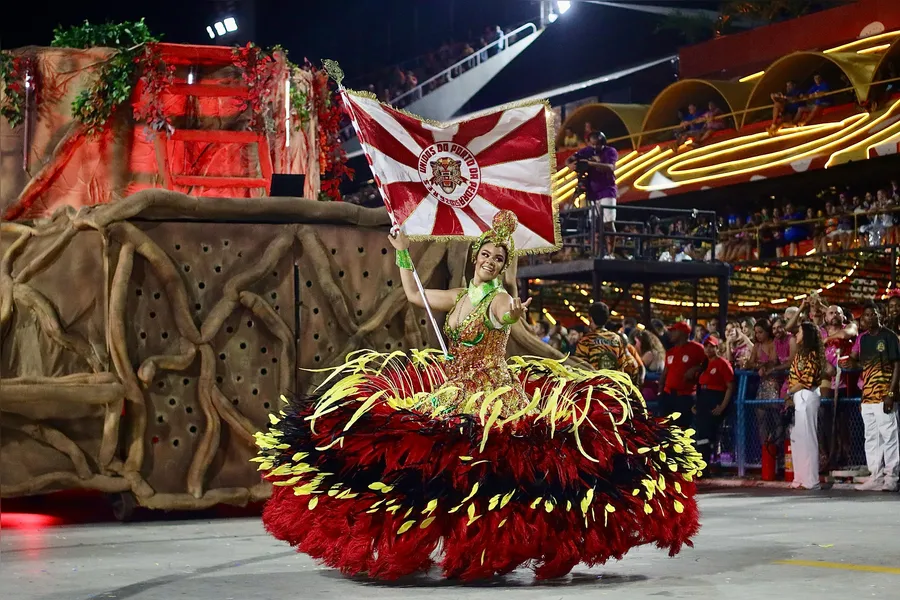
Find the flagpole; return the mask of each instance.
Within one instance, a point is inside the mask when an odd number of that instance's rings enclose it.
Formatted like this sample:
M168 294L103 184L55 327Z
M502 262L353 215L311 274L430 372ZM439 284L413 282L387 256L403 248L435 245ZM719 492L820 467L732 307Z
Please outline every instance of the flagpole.
M368 150L364 144L363 140L352 105L347 96L346 90L342 84L343 74L336 62L324 60L326 72L335 80L342 95L353 126L360 141L360 145L369 163L373 164ZM440 328L435 318L429 302L422 282L413 262L410 256L411 271L418 290L422 298L423 304L445 358L451 358ZM384 196L380 183L376 177L376 186L388 210L388 214L392 223L392 235L396 235L394 230L399 231L403 228L397 224L395 217Z

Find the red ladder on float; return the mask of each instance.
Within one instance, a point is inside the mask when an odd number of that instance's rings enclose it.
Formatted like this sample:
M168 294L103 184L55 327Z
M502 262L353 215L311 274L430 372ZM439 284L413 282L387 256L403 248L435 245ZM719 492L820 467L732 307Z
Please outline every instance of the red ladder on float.
M162 144L162 167L166 188L171 190L178 186L199 186L211 188L235 188L262 189L269 194L273 168L267 137L256 132L207 129L181 129L173 132ZM211 176L172 172L168 140L186 142L256 145L259 167L259 176L242 173L225 176ZM167 63L177 65L203 65L226 66L232 64L232 49L227 47L159 44ZM243 85L199 84L174 83L167 91L175 96L248 98L249 89Z

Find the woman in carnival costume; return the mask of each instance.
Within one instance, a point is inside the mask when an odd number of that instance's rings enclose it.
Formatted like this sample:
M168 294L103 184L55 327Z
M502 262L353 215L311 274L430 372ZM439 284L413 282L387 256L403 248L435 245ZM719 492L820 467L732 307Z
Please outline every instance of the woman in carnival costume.
M517 224L513 212L501 211L473 247L474 275L467 288L425 291L430 306L447 313L445 328L450 357L431 351L385 354L365 350L349 356L346 363L333 369L315 397L294 400L271 420L269 432L257 434L260 469L275 488L262 517L268 532L308 555L347 574L387 580L425 571L437 562L446 578L485 579L530 564L538 578L560 578L581 562L592 566L624 555L631 547L653 543L675 555L699 531L694 479L705 465L687 433L649 414L626 374L613 371L589 371L566 366L559 360L505 356L510 327L525 315L528 304L512 298L501 286L502 273L516 257L512 234ZM421 307L424 302L415 285L405 234L391 235L408 300Z

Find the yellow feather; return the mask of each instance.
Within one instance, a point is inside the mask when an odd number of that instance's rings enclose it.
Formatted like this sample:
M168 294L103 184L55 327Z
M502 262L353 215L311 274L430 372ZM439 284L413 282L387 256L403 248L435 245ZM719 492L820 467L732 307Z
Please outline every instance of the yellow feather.
M387 390L380 390L371 396L364 402L360 406L354 413L352 417L348 421L342 430L345 432L360 418L383 396L384 396Z
M544 502L545 511L548 513L552 512L554 508L554 505L550 502L552 501L548 500Z
M419 525L420 529L425 529L429 527L434 521L437 517L429 517L424 520Z
M315 509L317 505L319 500L318 496L313 496L310 500L308 504L308 509L311 510Z
M398 535L400 535L404 533L410 529L415 523L415 521L413 520L408 520L403 523L398 530Z
M674 510L678 513L683 513L684 511L684 506L680 501L676 500L675 500L673 504Z
M498 528L500 528L504 526L506 524L507 520L507 519L504 518L503 521L502 519L498 525Z

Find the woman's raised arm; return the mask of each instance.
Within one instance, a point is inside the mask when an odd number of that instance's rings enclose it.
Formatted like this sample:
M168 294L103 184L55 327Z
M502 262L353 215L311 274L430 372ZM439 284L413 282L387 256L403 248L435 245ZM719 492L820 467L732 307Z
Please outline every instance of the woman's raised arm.
M400 268L401 282L408 301L415 306L424 307L425 303L413 276L411 260L409 256L409 240L401 230L389 235L389 242L397 252L397 263ZM425 295L432 309L444 312L450 312L455 304L459 289L444 290L436 289L425 289Z

